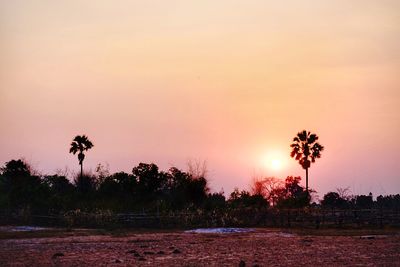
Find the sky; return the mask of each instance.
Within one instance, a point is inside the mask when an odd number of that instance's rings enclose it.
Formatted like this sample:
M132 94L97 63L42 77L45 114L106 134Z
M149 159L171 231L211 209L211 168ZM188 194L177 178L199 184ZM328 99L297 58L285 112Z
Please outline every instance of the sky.
M93 171L98 163L108 166L111 172L129 171L140 162L155 162L163 171L173 166L186 170L188 160L207 161L209 185L212 191L230 193L234 187L249 189L253 177L273 176L284 179L287 175L305 175L304 169L289 156L291 140L298 132L305 129L317 134L325 148L320 159L309 170L309 185L322 197L326 192L348 187L353 194L400 194L400 15L400 2L396 0L338 0L334 1L296 0L269 1L263 0L186 1L182 0L111 1L89 0L42 1L15 0L0 2L0 164L23 156L36 170L50 174L59 169L79 170L77 157L67 152L73 137L85 133L95 145L87 154L83 168Z

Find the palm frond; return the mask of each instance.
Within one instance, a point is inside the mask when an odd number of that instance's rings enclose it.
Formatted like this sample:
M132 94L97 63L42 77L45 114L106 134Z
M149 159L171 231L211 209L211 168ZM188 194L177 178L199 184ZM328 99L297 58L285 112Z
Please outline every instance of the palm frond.
M315 134L308 131L304 130L297 133L297 135L293 138L293 142L290 146L292 149L290 155L293 158L295 158L303 168L309 168L311 164L315 162L316 158L321 158L321 152L325 148L316 141L320 138Z
M318 138L316 135L317 134L310 134L307 140L308 143L311 144L315 142Z
M305 142L307 139L307 133L304 129L303 131L298 133L297 135L300 140L301 141Z
M70 153L76 154L78 150L78 146L76 142L72 142L71 145L69 152Z
M81 165L83 161L85 157L85 156L83 152L88 150L94 146L92 142L90 141L86 135L79 135L75 136L72 143L71 142L70 153L76 154L79 150L78 158Z

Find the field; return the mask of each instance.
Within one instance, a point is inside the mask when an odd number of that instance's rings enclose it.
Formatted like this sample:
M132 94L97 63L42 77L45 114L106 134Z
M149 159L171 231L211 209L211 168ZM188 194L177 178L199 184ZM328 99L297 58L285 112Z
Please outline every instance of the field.
M353 266L357 265L382 266L400 266L400 232L396 230L391 231L385 230L378 231L358 230L325 230L313 231L299 230L255 229L251 232L245 233L218 234L200 233L188 233L184 231L126 231L76 230L68 231L62 229L58 230L31 232L0 232L0 266L163 266L315 266Z

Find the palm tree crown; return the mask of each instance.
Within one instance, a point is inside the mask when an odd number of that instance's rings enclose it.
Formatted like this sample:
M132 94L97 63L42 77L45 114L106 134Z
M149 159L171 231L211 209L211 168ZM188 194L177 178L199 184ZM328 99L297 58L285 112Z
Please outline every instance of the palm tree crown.
M83 166L83 161L85 157L84 153L83 152L88 150L92 148L94 146L91 141L90 141L86 135L83 135L79 136L79 135L74 138L70 148L69 153L71 153L75 155L78 151L79 152L78 157L79 163L81 166L81 177L82 175L83 169L82 164Z
M291 153L291 157L296 159L299 163L306 171L306 189L308 192L308 168L310 168L311 164L315 162L316 158L321 158L321 152L325 149L322 145L317 142L318 138L317 135L305 130L299 132L295 138L294 136L293 142L290 146L292 149Z

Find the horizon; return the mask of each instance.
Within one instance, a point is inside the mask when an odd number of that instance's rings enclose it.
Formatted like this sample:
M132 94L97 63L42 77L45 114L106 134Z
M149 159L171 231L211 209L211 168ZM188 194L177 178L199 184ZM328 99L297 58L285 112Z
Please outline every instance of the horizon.
M185 171L189 160L207 161L207 179L212 192L218 192L223 188L226 196L236 188L249 190L253 176L275 177L300 176L305 185L305 172L289 154L293 137L303 129L316 133L325 149L309 170L309 186L317 191L320 198L329 191L349 187L353 194L389 195L400 193L400 168L398 161L400 126L400 37L399 1L341 1L326 3L312 1L268 2L254 0L249 2L231 1L191 3L176 0L165 2L120 1L116 3L92 1L81 3L77 1L16 1L0 3L0 52L3 59L0 65L0 122L2 126L0 164L23 157L37 170L50 175L63 168L79 172L77 156L68 153L70 143L76 135L86 134L95 146L86 155L84 165L85 171L94 170L97 164L109 165L110 172L124 171L128 173L141 162L157 164L162 171L174 166Z

